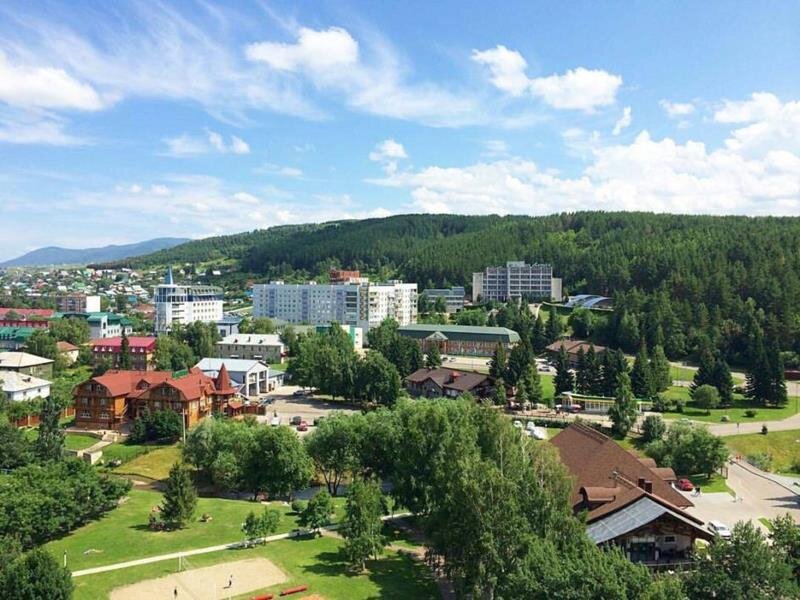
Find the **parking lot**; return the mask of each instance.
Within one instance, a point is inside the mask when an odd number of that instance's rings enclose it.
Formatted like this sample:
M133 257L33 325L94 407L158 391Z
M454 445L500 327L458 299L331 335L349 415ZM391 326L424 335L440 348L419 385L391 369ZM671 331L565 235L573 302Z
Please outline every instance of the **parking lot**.
M281 387L267 395L265 399L269 401L266 414L257 416L259 421L269 423L277 416L283 425L289 425L291 419L296 416L307 422L309 428L307 432L298 432L302 435L306 434L314 429L313 423L315 419L329 415L334 411L349 413L359 412L354 408L344 403L326 401L322 399L317 399L312 396L295 396L294 393L303 388L288 385Z

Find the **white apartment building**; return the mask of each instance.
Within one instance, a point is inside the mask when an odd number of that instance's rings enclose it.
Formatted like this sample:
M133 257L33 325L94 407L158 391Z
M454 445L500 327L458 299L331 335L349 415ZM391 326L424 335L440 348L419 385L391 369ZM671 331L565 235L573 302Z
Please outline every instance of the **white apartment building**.
M223 291L220 287L201 285L180 285L174 284L171 267L163 283L154 288L155 326L156 334L169 332L176 323L186 325L198 321L206 323L220 321L223 317Z
M481 301L497 301L504 302L510 299L540 299L545 298L558 301L562 299L562 282L560 278L553 277L551 264L527 264L522 261L508 261L505 266L487 267L484 272L473 273L473 285L472 294L473 302Z
M287 323L325 325L334 322L361 328L365 331L380 324L386 317L392 317L402 325L415 323L417 316L417 285L393 281L385 283L299 284L286 284L280 281L253 286L253 317L266 317Z

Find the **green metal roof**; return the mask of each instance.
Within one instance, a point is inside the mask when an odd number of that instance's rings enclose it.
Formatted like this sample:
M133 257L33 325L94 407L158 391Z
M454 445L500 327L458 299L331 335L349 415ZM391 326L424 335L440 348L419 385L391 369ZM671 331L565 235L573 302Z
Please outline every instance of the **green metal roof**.
M497 327L427 324L413 324L399 327L398 331L402 335L416 339L424 339L438 333L453 341L468 341L499 342L509 344L519 342L520 338L517 332L504 327Z
M24 342L32 335L36 328L28 327L17 327L5 326L0 328L0 339L5 340L11 340L20 342Z

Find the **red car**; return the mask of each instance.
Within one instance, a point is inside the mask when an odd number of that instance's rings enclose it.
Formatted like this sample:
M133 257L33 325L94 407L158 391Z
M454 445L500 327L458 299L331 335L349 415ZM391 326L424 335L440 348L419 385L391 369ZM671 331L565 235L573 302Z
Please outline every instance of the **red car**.
M682 491L693 491L695 486L691 481L685 478L682 478L677 481L677 487Z
M308 431L308 425L306 421L301 421L297 426L297 431L299 431L303 432Z

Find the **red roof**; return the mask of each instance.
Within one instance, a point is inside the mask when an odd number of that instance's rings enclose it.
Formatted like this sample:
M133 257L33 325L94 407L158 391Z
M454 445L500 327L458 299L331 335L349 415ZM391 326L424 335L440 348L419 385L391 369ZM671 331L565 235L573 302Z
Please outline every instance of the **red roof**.
M114 370L93 378L89 381L102 385L107 389L111 397L128 396L140 395L145 390L151 386L165 381L171 378L172 373L168 371L145 371L123 370Z
M224 362L223 362L215 381L215 385L218 395L236 395L236 389L231 384L230 378L226 366Z
M70 352L75 351L79 349L78 347L68 342L64 341L58 341L56 345L59 352Z
M152 336L128 336L130 351L139 352L152 352L156 349L157 338ZM99 352L104 352L117 353L121 352L122 337L111 337L109 338L97 339L90 342L94 351Z
M55 311L51 309L41 309L19 308L0 307L0 318L4 318L7 313L13 311L25 319L34 317L43 318L49 318L53 316Z

